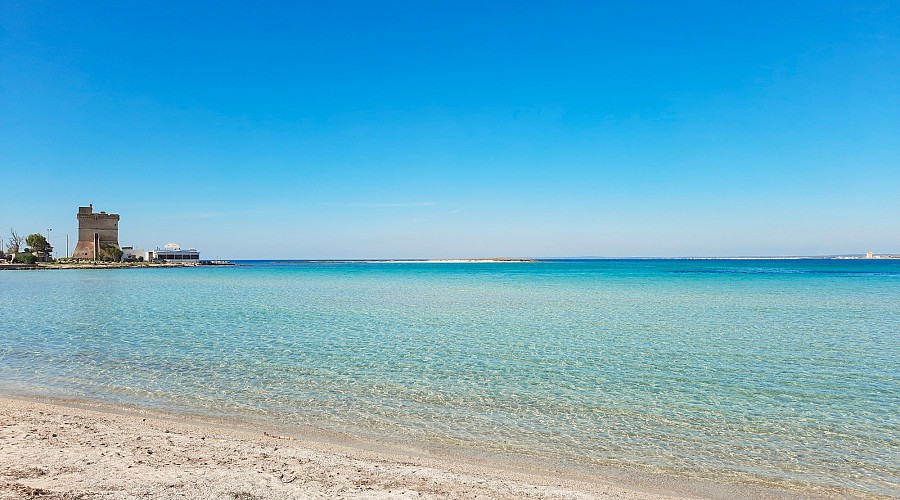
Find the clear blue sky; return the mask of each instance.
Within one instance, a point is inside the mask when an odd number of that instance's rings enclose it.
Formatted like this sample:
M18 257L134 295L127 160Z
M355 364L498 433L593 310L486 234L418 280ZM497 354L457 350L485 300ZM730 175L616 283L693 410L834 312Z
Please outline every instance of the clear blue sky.
M172 241L200 249L204 258L381 258L398 257L785 255L900 251L900 2L421 2L38 2L27 0L0 3L0 231L52 232L55 248L64 248L66 232L75 240L77 206L121 213L120 243L150 248Z

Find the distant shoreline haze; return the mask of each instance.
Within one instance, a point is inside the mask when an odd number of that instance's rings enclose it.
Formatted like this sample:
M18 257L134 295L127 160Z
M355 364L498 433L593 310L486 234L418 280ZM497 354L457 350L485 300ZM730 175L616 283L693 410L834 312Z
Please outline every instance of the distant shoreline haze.
M250 258L230 259L237 261L283 261L288 262L297 261L320 262L442 262L450 263L459 262L523 262L546 261L589 260L798 260L802 259L819 260L883 260L900 259L900 252L896 255L892 254L879 255L869 258L862 254L830 255L815 255L803 256L799 255L781 256L686 256L668 257L646 256L626 256L622 257L610 256L598 256L548 257L544 256L530 257L505 257L483 258L460 257L438 258Z

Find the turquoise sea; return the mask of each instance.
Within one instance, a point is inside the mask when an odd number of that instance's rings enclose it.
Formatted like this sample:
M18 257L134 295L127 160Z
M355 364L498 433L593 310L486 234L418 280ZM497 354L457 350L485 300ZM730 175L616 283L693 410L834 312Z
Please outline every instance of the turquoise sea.
M8 392L69 397L276 423L283 428L309 426L327 431L514 458L582 470L622 470L810 490L900 496L900 260L604 260L521 263L399 263L247 262L235 267L0 272L0 388Z

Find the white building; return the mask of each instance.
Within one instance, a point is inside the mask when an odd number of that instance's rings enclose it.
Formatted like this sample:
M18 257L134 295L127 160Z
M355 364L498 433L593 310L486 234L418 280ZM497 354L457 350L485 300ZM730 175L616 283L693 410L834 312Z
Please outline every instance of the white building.
M200 259L200 255L198 250L191 248L183 251L178 243L166 243L162 249L158 248L153 251L147 252L145 260L152 261L156 260L166 262L199 263Z
M136 249L131 246L122 246L121 249L123 253L122 260L127 261L135 261L143 259L146 259L147 252L142 249Z

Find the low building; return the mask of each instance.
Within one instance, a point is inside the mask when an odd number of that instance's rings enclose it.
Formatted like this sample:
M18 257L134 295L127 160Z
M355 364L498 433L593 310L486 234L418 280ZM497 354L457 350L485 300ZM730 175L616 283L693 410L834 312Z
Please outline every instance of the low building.
M43 251L32 251L36 258L36 262L53 262L52 252L54 247L50 246Z
M155 261L189 263L200 263L200 254L198 250L191 248L183 251L177 243L167 243L162 249L158 248L152 252L147 252L146 259L150 261Z
M146 259L147 252L142 249L136 249L132 246L122 246L121 249L123 253L122 258L123 261L138 261Z

